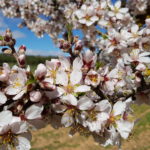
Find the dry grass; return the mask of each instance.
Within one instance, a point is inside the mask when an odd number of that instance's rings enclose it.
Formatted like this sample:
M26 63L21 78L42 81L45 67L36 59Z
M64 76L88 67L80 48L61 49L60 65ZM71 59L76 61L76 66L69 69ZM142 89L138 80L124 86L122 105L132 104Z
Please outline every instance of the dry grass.
M35 132L33 132L32 149L33 150L117 150L117 147L113 146L112 148L112 146L105 148L102 147L96 144L92 138L92 137L86 138L88 137L84 137L77 135L76 135L72 138L70 138L67 134L69 130L64 128L59 129L57 130L53 129L49 126L47 126L47 127ZM141 118L136 125L130 137L127 141L123 141L123 149L121 150L150 150L150 107L145 105L144 105L139 108L137 106L133 106L136 111L135 117Z

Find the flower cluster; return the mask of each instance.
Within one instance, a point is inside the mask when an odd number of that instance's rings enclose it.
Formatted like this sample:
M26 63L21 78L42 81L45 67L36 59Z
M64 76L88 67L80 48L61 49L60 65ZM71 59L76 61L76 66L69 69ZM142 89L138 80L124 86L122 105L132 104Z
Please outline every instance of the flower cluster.
M125 5L119 1L114 4L109 0L73 0L75 1L63 0L42 1L36 0L31 1L25 0L18 1L8 0L1 0L1 8L4 15L11 17L20 17L25 21L21 24L26 26L40 36L47 32L59 45L59 48L64 52L69 53L70 57L61 57L49 60L38 65L34 72L30 71L30 66L26 66L26 56L25 58L26 47L22 45L16 52L15 45L15 41L9 28L2 37L0 35L0 46L3 46L2 50L4 54L14 55L18 65L11 67L5 62L0 69L0 149L8 149L15 146L18 150L23 149L27 150L31 148L30 143L31 135L29 130L34 128L38 129L49 124L55 128L64 127L70 127L69 135L73 136L76 132L86 136L90 135L100 144L104 146L111 145L121 145L121 139L127 139L133 129L134 123L133 111L130 106L133 102L140 104L145 102L149 105L150 75L150 19L147 18L142 26L139 26L132 15L131 9L128 5L130 1ZM82 39L75 35L73 29L80 29L84 35ZM150 2L139 0L143 5L139 5L145 10L145 4ZM62 33L62 39L57 38L60 33ZM132 1L131 6L135 4ZM48 18L44 19L45 15Z

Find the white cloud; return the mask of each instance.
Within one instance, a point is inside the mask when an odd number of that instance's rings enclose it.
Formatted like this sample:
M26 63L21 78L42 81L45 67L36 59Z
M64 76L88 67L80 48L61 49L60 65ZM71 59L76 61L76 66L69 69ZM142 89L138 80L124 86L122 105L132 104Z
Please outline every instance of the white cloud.
M25 38L27 36L25 34L21 32L16 30L17 31L13 31L13 37L16 39Z
M27 49L26 54L28 55L41 56L62 56L65 54L60 50L61 51L53 50L50 51L46 50L48 51L44 50L39 50Z

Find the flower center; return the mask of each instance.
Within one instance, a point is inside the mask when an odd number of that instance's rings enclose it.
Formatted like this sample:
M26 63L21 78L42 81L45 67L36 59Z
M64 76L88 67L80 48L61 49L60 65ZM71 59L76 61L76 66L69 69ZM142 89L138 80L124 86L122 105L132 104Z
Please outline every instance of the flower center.
M17 140L16 135L13 133L12 132L10 129L9 131L2 135L0 135L0 137L2 144L8 145L8 144L12 146L14 146Z
M115 6L114 11L115 14L119 13L119 8L116 8Z
M92 16L86 15L84 18L89 21L91 17Z
M144 72L144 75L149 76L150 76L150 69L146 69Z
M4 74L3 73L2 69L1 71L0 69L0 75Z
M14 88L21 87L22 84L21 83L19 79L18 79L14 82L13 86Z
M93 82L96 83L98 80L98 75L96 74L94 75L88 75L89 79Z
M93 110L89 111L89 117L92 121L96 121L97 119L97 112Z
M50 75L52 78L56 78L56 71L54 70L50 70Z
M68 84L65 88L66 92L69 93L73 93L74 91L74 87L70 84Z
M144 42L143 47L145 50L149 50L150 48L150 44L146 43L145 44Z

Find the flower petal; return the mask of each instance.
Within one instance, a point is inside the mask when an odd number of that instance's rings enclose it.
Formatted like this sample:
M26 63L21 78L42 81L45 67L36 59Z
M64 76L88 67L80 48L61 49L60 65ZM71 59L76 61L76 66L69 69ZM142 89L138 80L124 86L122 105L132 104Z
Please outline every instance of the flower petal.
M68 76L66 72L62 70L59 70L56 75L56 84L59 84L64 86L68 85Z
M78 102L78 108L81 110L87 110L91 109L94 105L93 101L87 97L85 96L81 98L80 99Z
M67 95L62 97L61 100L63 102L69 105L71 105L76 106L77 104L77 100L75 96L71 94L69 94Z
M7 100L7 98L3 92L0 92L0 105L5 103Z
M82 72L78 70L74 70L71 72L70 79L70 80L73 86L74 85L79 84L82 78Z
M41 118L41 114L44 108L43 105L35 104L31 105L26 111L25 114L26 118L30 120L31 119L37 119Z
M81 85L77 87L76 87L74 91L74 92L78 93L79 92L87 92L91 90L90 86L85 85Z
M120 101L119 101L115 103L113 107L113 110L114 116L120 115L124 113L126 108L126 104L124 102Z
M117 130L118 130L122 138L127 139L129 135L129 134L133 128L134 124L135 123L127 121L121 120L120 120L116 122L117 126Z

